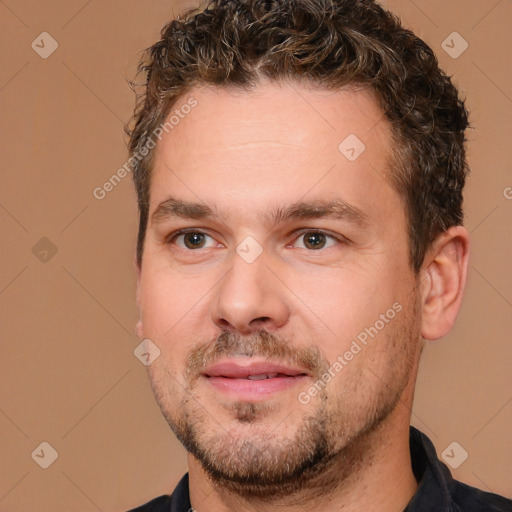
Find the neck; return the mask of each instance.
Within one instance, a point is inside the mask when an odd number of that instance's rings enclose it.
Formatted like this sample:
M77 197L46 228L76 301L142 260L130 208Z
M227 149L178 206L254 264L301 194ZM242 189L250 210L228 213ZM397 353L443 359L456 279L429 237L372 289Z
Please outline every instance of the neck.
M302 490L278 499L267 500L257 499L247 500L216 485L207 475L198 461L189 454L189 486L192 507L199 512L206 510L221 512L235 510L243 512L254 512L279 510L281 512L304 512L305 504L310 512L317 512L328 510L335 512L353 512L367 510L378 510L382 512L395 512L403 510L414 494L417 488L417 483L412 471L409 446L409 424L410 412L405 405L399 405L376 429L361 436L337 457L316 477L307 481Z

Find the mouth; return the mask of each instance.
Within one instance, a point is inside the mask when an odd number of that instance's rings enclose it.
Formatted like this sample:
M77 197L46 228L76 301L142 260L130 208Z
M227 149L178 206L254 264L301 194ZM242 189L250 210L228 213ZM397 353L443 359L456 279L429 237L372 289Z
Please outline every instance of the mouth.
M256 361L249 359L224 360L208 367L202 372L202 376L217 390L235 396L239 399L254 400L261 399L278 392L287 390L312 376L306 370L268 361Z

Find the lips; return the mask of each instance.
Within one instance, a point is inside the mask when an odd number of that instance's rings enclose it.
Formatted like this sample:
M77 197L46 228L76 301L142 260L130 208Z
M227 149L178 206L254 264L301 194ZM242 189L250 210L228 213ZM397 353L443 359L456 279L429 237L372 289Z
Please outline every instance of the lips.
M207 377L220 377L232 379L237 379L260 380L302 376L308 376L307 372L303 370L265 361L257 362L251 362L244 364L232 361L223 361L208 367L203 371L203 375Z
M227 395L236 400L253 401L264 400L277 393L289 390L311 376L307 371L282 364L265 361L256 361L248 359L224 360L208 367L201 373L208 383L217 391Z

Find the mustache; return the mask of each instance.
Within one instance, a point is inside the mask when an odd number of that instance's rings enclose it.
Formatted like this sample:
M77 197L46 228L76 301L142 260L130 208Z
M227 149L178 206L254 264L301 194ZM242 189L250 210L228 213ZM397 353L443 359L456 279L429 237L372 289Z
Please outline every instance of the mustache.
M292 343L281 339L266 331L261 331L247 335L225 331L213 340L193 348L187 355L187 373L193 380L197 379L204 368L216 362L223 357L260 357L276 362L291 364L299 367L318 379L329 369L329 363L316 346L295 347Z

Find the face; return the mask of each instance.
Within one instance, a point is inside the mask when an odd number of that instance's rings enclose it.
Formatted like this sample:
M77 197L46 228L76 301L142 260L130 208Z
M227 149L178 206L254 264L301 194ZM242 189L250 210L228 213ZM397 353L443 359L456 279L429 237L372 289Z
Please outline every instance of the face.
M139 338L148 338L160 349L160 355L148 368L152 387L163 414L183 444L211 477L236 490L264 494L321 471L332 460L343 458L360 439L390 418L412 381L418 357L420 333L416 276L409 265L407 227L403 204L387 178L393 150L389 127L370 92L348 90L335 92L281 84L263 84L250 92L198 87L176 105L177 110L193 97L198 103L162 139L156 149L150 193L150 213L142 264L138 277Z

